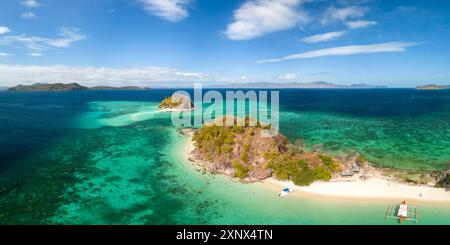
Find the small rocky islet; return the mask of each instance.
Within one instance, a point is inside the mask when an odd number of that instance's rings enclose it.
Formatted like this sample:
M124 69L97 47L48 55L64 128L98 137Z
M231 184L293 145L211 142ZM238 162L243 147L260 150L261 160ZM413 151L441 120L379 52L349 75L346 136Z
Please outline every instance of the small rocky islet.
M186 95L182 94L174 94L174 95L163 98L165 99L160 103L159 108L162 110L192 110L194 107L193 103L190 98Z
M290 143L288 139L281 134L268 137L263 136L262 131L268 128L258 121L253 127L249 125L250 119L246 119L246 126L220 126L215 123L205 125L199 129L191 129L192 138L195 147L189 157L191 161L198 163L208 172L217 173L221 173L238 178L245 182L251 182L260 181L272 177L282 180L290 180L299 185L308 185L315 181L321 180L328 181L339 176L340 172L348 167L346 163L339 159L314 149L309 151L302 145ZM358 166L366 164L366 160L361 157L357 160ZM184 129L181 133L188 134L189 129Z

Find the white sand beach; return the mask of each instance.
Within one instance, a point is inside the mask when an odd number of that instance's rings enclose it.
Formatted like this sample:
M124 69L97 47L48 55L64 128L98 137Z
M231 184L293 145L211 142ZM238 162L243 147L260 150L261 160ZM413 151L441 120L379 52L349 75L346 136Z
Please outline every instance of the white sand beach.
M187 112L196 110L194 108L190 109L183 109L171 108L168 108L164 109L159 109L158 112Z
M445 189L425 186L411 185L400 183L378 177L370 177L364 180L339 181L323 182L316 182L309 186L305 187L297 186L288 181L282 181L272 178L266 179L265 182L276 185L281 188L288 187L304 193L325 196L353 198L389 199L394 199L398 201L407 200L415 200L437 202L446 202L450 203L450 192L445 191Z

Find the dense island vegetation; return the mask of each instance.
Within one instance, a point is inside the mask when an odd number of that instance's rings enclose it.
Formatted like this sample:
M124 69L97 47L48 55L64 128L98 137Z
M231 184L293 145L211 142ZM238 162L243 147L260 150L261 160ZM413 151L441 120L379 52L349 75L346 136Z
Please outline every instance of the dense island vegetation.
M248 181L255 181L265 179L273 176L282 180L291 180L297 185L308 185L315 181L319 180L328 181L341 169L341 165L338 160L330 156L314 151L308 151L303 149L290 143L287 138L280 134L272 137L261 137L261 130L264 128L259 123L255 126L248 126L248 122L246 126L218 126L214 124L206 125L194 133L193 138L196 147L192 157L197 162L209 163L208 170L215 172L221 172Z

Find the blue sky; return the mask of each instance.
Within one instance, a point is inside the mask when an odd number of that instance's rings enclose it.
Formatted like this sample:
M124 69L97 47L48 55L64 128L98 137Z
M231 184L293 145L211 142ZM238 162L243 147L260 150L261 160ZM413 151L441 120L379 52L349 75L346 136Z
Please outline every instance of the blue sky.
M19 83L50 82L79 82L86 85L108 84L112 85L176 86L191 84L196 81L219 84L249 82L305 82L324 81L341 84L364 83L401 87L432 83L443 84L450 83L450 1L436 0L198 0L2 0L0 4L0 86L8 86Z

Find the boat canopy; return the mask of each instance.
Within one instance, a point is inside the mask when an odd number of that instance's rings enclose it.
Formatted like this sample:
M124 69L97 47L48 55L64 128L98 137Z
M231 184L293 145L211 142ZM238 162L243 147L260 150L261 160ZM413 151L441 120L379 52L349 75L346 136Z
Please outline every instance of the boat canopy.
M405 204L401 204L399 207L398 213L397 216L400 217L408 217L408 206Z

